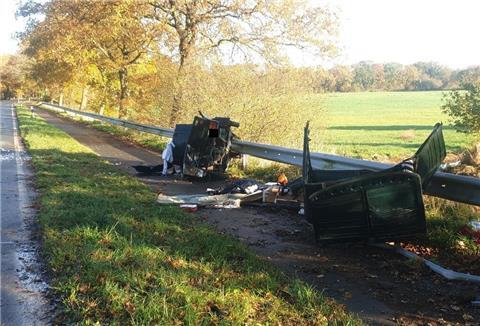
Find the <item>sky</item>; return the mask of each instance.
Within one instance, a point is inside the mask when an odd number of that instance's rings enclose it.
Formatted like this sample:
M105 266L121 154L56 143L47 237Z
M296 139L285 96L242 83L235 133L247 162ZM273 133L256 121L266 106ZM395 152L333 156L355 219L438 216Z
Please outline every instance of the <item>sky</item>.
M480 1L473 0L314 0L309 0L312 4L319 5L328 4L339 12L340 28L339 45L342 53L331 62L323 62L329 65L336 64L351 64L364 60L368 60L380 63L391 62L409 64L419 61L435 61L456 69L480 64L480 45L477 34L480 30L480 20L477 15L480 11ZM15 53L17 49L17 42L11 38L15 32L21 30L23 26L22 22L16 21L14 16L18 0L0 0L0 54ZM308 65L313 64L309 56L296 53L296 57L293 61L298 65Z
M18 0L0 0L0 54L14 54L17 50L17 41L12 38L14 33L22 30L23 26L22 22L15 20L15 13L17 6Z
M480 43L477 36L480 31L480 1L473 0L337 0L330 3L340 9L340 20L342 24L340 42L343 49L343 56L339 59L345 63L353 63L363 60L370 60L376 62L398 62L404 64L413 63L417 61L435 61L449 66L453 68L462 68L472 65L480 65ZM315 3L320 1L310 0Z

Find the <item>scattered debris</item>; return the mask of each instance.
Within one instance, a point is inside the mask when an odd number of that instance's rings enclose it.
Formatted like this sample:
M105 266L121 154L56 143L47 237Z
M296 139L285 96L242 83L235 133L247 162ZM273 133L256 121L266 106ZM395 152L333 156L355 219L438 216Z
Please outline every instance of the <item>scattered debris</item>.
M445 172L452 173L460 175L472 176L476 177L480 176L480 142L479 144L474 145L472 149L465 151L460 154L448 154L444 164L440 165L440 169Z
M278 176L277 180L278 184L283 185L281 186L286 186L288 183L288 179L284 173L282 173Z
M429 268L436 273L450 280L456 280L467 281L471 282L480 283L480 276L464 273L458 272L451 270L445 268L432 262L417 255L416 254L406 250L399 246L395 246L386 244L374 244L372 245L381 248L392 249L404 256L411 259L414 259L425 264Z
M292 208L298 211L301 206L299 193L293 190L287 185L282 185L276 182L263 184L251 179L240 179L226 185L217 189L207 188L207 194L182 195L170 196L159 194L156 202L166 205L179 205L194 204L200 207L217 208L236 208L247 205L259 205L265 207L271 207L280 209L285 208L289 209ZM285 178L281 180L286 180L286 176Z
M198 206L195 204L183 204L178 207L182 208L184 211L189 212L196 212L198 210Z
M469 224L471 228L475 231L480 231L480 221L471 221Z
M216 189L207 188L207 193L211 195L222 194L235 193L252 194L257 191L265 188L265 185L260 183L255 180L251 179L239 179L220 188Z
M480 222L476 221L472 221L460 231L461 233L462 234L472 239L476 244L480 246Z
M179 205L186 204L197 205L200 207L210 207L214 206L227 208L226 207L234 208L232 207L240 207L240 199L248 195L242 194L233 194L211 195L198 194L190 195L186 195L168 196L160 193L156 201L160 204L169 205Z
M366 170L314 170L311 164L309 146L309 128L307 123L304 136L303 167L303 176L290 184L286 175L282 173L274 183L261 184L251 179L238 180L217 189L207 189L207 195L203 194L172 196L159 195L157 201L161 204L190 204L199 207L236 208L242 205L262 205L279 208L284 207L295 208L299 215L303 215L313 224L317 241L366 239L380 241L408 238L426 232L425 210L422 195L432 176L440 166L445 169L454 168L461 165L458 160L441 165L446 153L441 123L437 123L429 136L412 157L401 162L392 168L377 172ZM235 137L231 129L240 125L226 117L207 118L201 112L191 124L179 124L175 127L173 138L161 155L165 163L154 166L133 166L139 173L148 174L162 173L164 175L176 165L181 167L182 176L204 177L211 172L224 172L231 157L238 155L230 151L231 141ZM191 207L184 207L192 211Z
M451 162L447 162L440 165L439 169L443 171L448 171L458 167L463 163L459 160L457 161Z
M158 165L152 166L138 165L132 166L138 173L147 175L151 175L155 174L162 173L164 166L164 164L160 164Z

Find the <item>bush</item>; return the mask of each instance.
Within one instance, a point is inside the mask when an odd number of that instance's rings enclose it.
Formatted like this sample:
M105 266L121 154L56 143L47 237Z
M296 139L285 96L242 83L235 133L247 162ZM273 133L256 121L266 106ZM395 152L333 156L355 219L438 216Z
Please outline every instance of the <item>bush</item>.
M454 125L459 130L465 132L476 133L480 132L480 82L470 83L462 85L463 91L453 91L446 94L443 99L445 103L441 106L443 111L453 118Z

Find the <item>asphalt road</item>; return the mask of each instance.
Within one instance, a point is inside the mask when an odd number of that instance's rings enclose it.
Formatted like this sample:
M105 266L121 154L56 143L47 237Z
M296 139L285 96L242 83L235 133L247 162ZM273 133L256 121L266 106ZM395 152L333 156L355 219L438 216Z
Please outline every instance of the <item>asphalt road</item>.
M0 226L0 251L1 255L0 264L1 269L0 278L1 291L0 304L0 325L48 325L53 310L46 297L47 285L44 281L41 265L38 259L38 240L36 240L36 228L35 213L33 206L35 194L30 184L33 175L28 163L29 159L23 147L18 135L16 116L11 103L7 101L0 101L0 108Z

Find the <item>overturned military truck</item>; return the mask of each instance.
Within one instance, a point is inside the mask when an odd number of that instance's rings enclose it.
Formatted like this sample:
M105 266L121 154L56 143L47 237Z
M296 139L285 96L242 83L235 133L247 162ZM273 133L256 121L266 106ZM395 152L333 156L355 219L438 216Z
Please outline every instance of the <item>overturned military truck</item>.
M211 173L223 174L228 166L229 162L233 157L240 155L230 150L232 140L235 136L231 129L233 127L239 127L239 123L233 121L229 118L221 117L216 117L212 119L207 118L200 111L200 116L196 116L192 124L177 124L173 136L172 141L168 143L166 148L162 154L163 163L154 166L140 165L131 166L139 173L145 175L180 173L183 176L197 177L201 178Z
M232 140L235 136L231 129L233 127L239 127L239 123L225 117L216 117L212 119L205 117L200 111L200 116L196 116L192 124L176 124L172 141L174 145L173 152L173 164L181 166L182 175L202 178L209 173L224 173L231 158L238 156L238 154L230 150Z
M376 172L368 170L316 170L312 168L309 147L309 127L307 122L304 134L303 169L304 193L304 206L306 219L313 224L316 240L320 242L349 241L355 240L394 241L425 234L426 230L425 212L422 194L446 155L445 145L442 130L442 125L438 122L429 136L417 151L413 157L403 161L391 168Z

